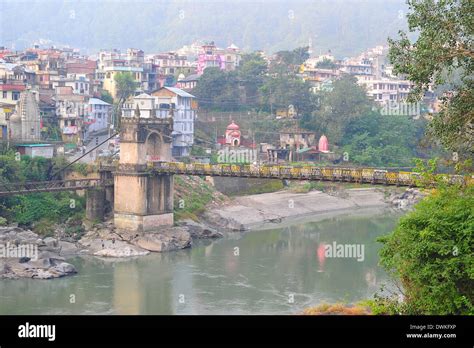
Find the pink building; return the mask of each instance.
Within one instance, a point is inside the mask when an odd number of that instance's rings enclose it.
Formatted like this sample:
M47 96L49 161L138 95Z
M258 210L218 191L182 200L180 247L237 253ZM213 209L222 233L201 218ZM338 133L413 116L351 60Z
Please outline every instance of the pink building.
M226 70L226 65L225 56L219 53L217 48L213 42L203 45L201 53L198 54L197 67L197 74L202 75L204 71L207 67L218 67L222 70Z

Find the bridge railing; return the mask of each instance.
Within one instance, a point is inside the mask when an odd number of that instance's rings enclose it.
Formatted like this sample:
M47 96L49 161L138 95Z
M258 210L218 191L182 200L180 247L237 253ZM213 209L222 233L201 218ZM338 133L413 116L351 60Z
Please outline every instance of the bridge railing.
M214 164L193 163L187 164L180 162L152 162L148 166L156 172L165 173L195 175L222 176L288 179L311 180L334 181L406 186L418 186L421 179L421 175L415 172L389 171L384 169L368 168L317 167L315 166L296 166L258 165ZM458 175L440 175L441 179L447 183L470 184L474 184L474 176L470 175L466 176ZM435 179L430 184L435 184Z
M113 185L113 180L109 179L105 180L101 179L72 179L70 180L58 180L52 181L30 182L20 182L12 183L0 182L0 196L7 196L21 194L45 192L64 191L69 191L80 190L95 187L104 187Z

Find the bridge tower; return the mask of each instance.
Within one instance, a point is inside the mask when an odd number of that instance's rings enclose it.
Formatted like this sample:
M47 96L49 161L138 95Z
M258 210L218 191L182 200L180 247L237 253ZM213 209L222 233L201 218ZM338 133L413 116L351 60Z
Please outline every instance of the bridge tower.
M168 174L153 174L148 169L147 164L150 160L171 161L171 150L173 122L173 117L162 118L152 117L148 118L140 117L140 112L137 106L134 117L125 117L121 118L120 159L118 168L114 175L114 223L117 228L140 232L156 230L158 226L173 225L173 176Z

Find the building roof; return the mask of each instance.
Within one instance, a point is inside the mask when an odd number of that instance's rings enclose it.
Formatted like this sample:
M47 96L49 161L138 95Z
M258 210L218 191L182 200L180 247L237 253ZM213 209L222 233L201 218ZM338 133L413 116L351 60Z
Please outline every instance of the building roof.
M15 146L28 147L50 147L55 145L52 144L18 144Z
M278 133L283 134L294 134L292 133L299 134L316 134L315 132L299 128L287 128L282 130Z
M127 72L131 71L138 72L143 72L143 68L138 67L124 66L107 66L109 67L104 67L104 70L107 71L123 71Z
M109 106L112 105L100 99L96 98L90 98L89 100L89 104L100 105L105 105Z
M26 88L26 86L22 84L0 84L0 90L5 91L24 91Z
M195 81L199 80L200 76L199 74L192 74L182 79L178 80L178 82L186 82Z
M144 93L142 93L138 95L133 98L142 99L154 99L154 97L150 96L151 95Z
M185 97L194 98L196 97L188 93L181 89L174 87L166 87L166 86L162 88L164 88L176 94L181 97Z

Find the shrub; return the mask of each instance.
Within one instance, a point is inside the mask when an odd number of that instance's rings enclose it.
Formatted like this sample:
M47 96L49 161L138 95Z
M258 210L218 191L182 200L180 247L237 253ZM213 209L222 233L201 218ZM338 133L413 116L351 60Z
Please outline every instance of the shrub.
M38 222L34 224L33 231L43 238L48 237L53 237L54 235L54 222L50 221L49 219L43 218L38 221Z
M382 265L393 275L401 281L404 290L405 302L405 314L436 314L440 315L453 314L474 314L474 260L473 256L474 212L474 187L452 187L439 187L432 195L427 197L418 204L413 211L400 220L395 230L389 235L379 238L384 245L380 252Z

